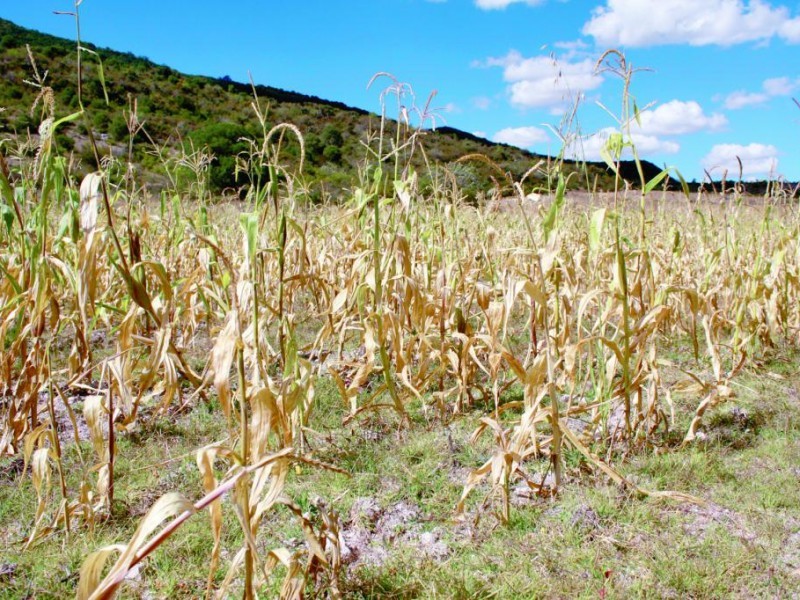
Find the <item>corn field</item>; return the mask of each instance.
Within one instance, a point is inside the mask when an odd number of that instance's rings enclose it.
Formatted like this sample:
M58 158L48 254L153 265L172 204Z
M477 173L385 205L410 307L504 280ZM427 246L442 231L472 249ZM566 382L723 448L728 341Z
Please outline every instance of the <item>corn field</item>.
M780 197L749 199L735 190L723 196L664 196L657 185L574 198L555 164L533 165L528 175L545 175L553 186L538 190L550 200L536 207L524 198L528 176L507 186L512 194L503 203L468 205L444 171L432 190L421 190L413 160L424 156L424 128L383 119L365 145L362 179L338 206L306 206L297 180L303 166L285 162L280 149L289 136L302 142L302 132L287 124L271 127L257 98L252 106L264 132L237 166L250 182L245 200L225 201L209 197L203 176L210 157L194 151L176 155L156 146L171 184L153 198L124 159L98 156L102 169L80 178L75 164L54 145L54 133L64 124L42 86L43 119L38 136L0 141L0 337L0 455L23 457L25 477L39 499L27 546L94 527L113 512L118 441L157 417L215 402L229 436L196 449L196 462L206 495L191 499L172 492L156 501L131 538L87 555L76 592L79 598L113 598L132 569L162 547L187 519L206 520L215 540L208 553L207 597L240 591L249 599L270 578L281 576L281 598L298 598L315 590L336 597L343 567L336 503L320 504L314 519L286 494L287 479L314 469L344 471L315 457L306 446L319 381L333 380L352 428L373 413L391 414L399 431L418 417L445 429L454 419L474 421L473 440L488 436L494 449L469 473L452 516L459 520L490 512L502 523L510 520L510 487L523 483L543 498L559 495L566 451L579 453L595 471L636 495L703 503L679 490L643 489L620 474L617 465L638 452L679 452L701 434L705 415L736 395L736 374L774 349L800 346L800 217L796 205ZM279 507L303 528L303 548L258 550L264 524ZM240 547L223 548L223 510L226 504L234 511L244 540ZM111 352L97 352L97 339L113 340ZM128 115L132 135L141 127L133 109ZM393 80L384 95L400 95L404 89ZM672 361L675 346L693 360ZM72 452L73 476L66 474L65 455ZM59 431L59 414L68 416L66 432Z

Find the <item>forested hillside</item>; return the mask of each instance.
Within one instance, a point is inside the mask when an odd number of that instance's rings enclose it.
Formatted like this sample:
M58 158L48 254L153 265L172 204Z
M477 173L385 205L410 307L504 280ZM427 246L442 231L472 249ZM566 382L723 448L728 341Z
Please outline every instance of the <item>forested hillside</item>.
M235 156L248 148L242 137L260 138L262 129L251 106L254 98L252 85L223 78L186 75L150 60L81 42L89 52L82 52L82 97L87 117L61 130L57 142L66 150L74 150L84 171L93 168L94 157L83 135L88 121L107 152L124 156L128 151L130 113L135 109L138 122L144 126L133 146L133 160L150 182L158 184L162 157L153 152L149 139L172 150L208 147L216 157L210 169L210 185L217 191L246 184L235 177ZM286 122L296 126L304 137L306 160L301 179L315 199L348 187L356 180L370 137L375 135L380 124L380 115L321 98L260 85L254 89L263 105L267 107L268 126ZM42 82L53 90L55 117L61 117L79 110L75 42L21 28L0 18L0 61L3 84L0 88L0 132L35 132L49 109L40 94L31 54ZM543 157L503 144L497 144L446 126L431 128L440 119L424 122L424 156L420 152L416 160L420 167L425 159L452 172L466 195L475 195L507 180L502 171L509 173L509 180L517 180ZM567 170L577 172L568 185L578 188L612 181L601 164L588 165L588 172L568 161ZM301 150L293 136L286 136L283 157L296 165ZM475 154L485 155L501 169L478 160L455 163L459 158ZM531 180L531 186L547 186L545 174ZM380 85L376 85L376 110L380 110Z

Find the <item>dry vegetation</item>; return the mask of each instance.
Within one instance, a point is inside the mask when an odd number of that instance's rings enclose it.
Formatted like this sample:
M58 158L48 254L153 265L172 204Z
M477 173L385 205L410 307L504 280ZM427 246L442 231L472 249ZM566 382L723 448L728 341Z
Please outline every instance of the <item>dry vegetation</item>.
M692 516L697 539L715 522L744 539L749 535L736 514L683 489L680 476L627 477L625 471L644 457L667 461L688 457L702 467L708 422L740 392L739 376L795 349L800 341L800 213L773 197L751 206L735 193L715 204L699 198L663 199L654 181L637 191L571 203L556 165L547 166L551 202L531 208L518 181L519 199L509 211L466 205L444 171L434 194L421 198L409 157L423 151L414 128L386 120L366 143L362 180L344 206L309 207L299 203L280 155L285 136L303 137L292 125L269 127L255 100L264 134L239 161L253 183L244 202L225 204L210 200L203 180L207 156L162 156L167 173L190 167L197 177L152 200L123 162L100 156L104 169L75 185L70 161L52 143L60 122L45 86L38 101L46 108L38 139L5 139L0 147L0 337L0 405L3 484L33 490L23 544L30 552L47 545L90 547L78 577L65 580L80 598L108 598L128 587L145 596L142 578L168 576L149 564L189 527L202 539L196 560L206 571L184 582L183 594L200 595L348 595L380 596L386 589L368 573L398 546L437 561L449 554L441 531L420 529L421 508L404 501L381 507L373 498L346 499L340 481L371 476L387 487L403 471L421 486L440 523L456 520L461 535L490 544L485 522L525 529L543 509L558 510L566 483L612 489L628 510L652 497L661 509ZM183 467L193 459L157 454L164 431L189 441L197 468L191 476ZM136 516L138 525L128 538L100 547L92 533ZM580 531L598 531L605 516L582 504L566 519ZM138 469L157 473L157 488L144 495L133 483ZM430 499L446 486L430 470L458 483L461 497ZM619 589L647 594L632 573ZM404 87L391 80L383 98L403 94ZM370 447L384 449L383 459L363 462ZM733 418L755 428L752 416L737 408ZM449 592L459 596L491 594L490 588ZM611 574L603 573L594 592L604 595ZM553 524L551 543L559 548L559 528ZM25 159L28 144L36 145L35 160ZM395 596L432 593L413 588ZM526 549L525 537L506 542Z

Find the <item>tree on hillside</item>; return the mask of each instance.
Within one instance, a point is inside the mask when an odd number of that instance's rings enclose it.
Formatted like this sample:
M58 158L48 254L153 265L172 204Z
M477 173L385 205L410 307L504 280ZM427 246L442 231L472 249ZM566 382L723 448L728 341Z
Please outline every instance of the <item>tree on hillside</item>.
M209 183L213 191L220 191L225 188L241 185L242 181L237 182L235 176L236 157L239 153L248 150L248 145L242 138L250 137L250 132L243 126L235 123L215 122L206 125L194 131L188 136L196 148L206 148L216 157L209 168Z
M320 140L323 147L323 156L326 161L339 164L341 160L342 154L343 137L341 131L332 124L328 124L324 128L320 137Z

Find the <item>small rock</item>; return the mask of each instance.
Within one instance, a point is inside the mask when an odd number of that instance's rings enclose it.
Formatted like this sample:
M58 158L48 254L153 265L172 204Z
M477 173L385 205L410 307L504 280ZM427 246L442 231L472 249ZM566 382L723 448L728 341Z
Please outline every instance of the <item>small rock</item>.
M548 471L545 476L539 473L536 473L531 476L531 480L536 484L542 487L552 488L555 487L555 475L550 471Z
M96 345L102 345L106 343L107 339L105 331L101 330L95 330L90 333L90 338L89 340L91 344Z
M543 514L548 517L558 518L562 514L564 510L561 505L555 505L545 510Z
M361 522L365 521L373 525L379 518L381 513L381 509L377 501L371 497L359 497L355 499L350 511L350 520L354 522Z
M593 530L599 528L601 523L600 518L594 510L589 505L580 505L573 514L571 521L571 526L587 530Z
M345 565L359 560L362 556L366 554L370 541L369 533L365 529L356 528L347 530L340 532L340 545L342 561Z
M405 529L406 525L417 518L419 513L417 508L405 502L399 502L383 513L376 526L376 532L385 540L391 540L395 538L397 533Z
M440 538L442 534L441 530L437 529L430 532L421 533L417 541L417 546L422 553L428 557L438 560L442 560L448 556L449 552L448 546Z
M12 580L17 570L17 565L14 563L0 563L0 581L8 581Z
M577 418L571 417L566 418L568 428L574 433L579 436L583 434L590 426L590 423Z

